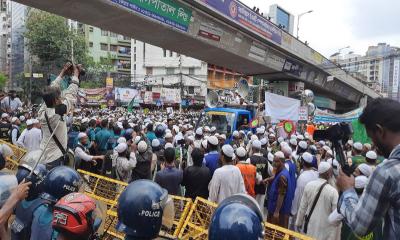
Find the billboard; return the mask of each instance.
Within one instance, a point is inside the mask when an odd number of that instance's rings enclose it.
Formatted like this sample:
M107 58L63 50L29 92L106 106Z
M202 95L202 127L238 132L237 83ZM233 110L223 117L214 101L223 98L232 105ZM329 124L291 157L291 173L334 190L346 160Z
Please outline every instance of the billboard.
M140 96L140 91L136 90L138 89L122 88L115 88L115 100L118 102L124 103L128 103L132 101L131 100L135 98L135 102L136 102L136 98L138 103L139 103L141 97Z
M248 7L239 1L235 0L223 0L225 1L217 0L202 0L204 3L232 20L243 27L264 37L280 45L282 40L282 34L281 30L272 23L265 18Z

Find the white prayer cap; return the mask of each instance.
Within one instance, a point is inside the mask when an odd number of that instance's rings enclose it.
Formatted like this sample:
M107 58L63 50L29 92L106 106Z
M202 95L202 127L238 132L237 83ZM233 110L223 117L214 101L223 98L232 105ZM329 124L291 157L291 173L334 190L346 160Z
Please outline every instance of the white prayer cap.
M252 147L256 149L261 149L261 142L259 140L255 140L253 141L252 142Z
M159 147L160 145L160 141L157 139L153 139L152 142L152 147Z
M127 142L125 137L119 137L117 141L118 145L120 143L126 143Z
M213 136L210 136L207 140L209 144L216 146L218 145L218 141L217 137Z
M222 152L228 157L232 158L234 154L234 150L231 145L226 144L226 146L225 144L222 148Z
M28 119L26 123L28 127L29 126L33 124L33 123L32 119Z
M364 189L366 186L368 182L368 178L365 176L360 175L362 176L357 176L355 179L355 188L358 189Z
M297 146L297 140L295 138L291 138L289 142L291 145Z
M372 147L370 143L365 143L364 146L367 150L371 150Z
M366 158L373 160L376 160L377 159L377 155L375 151L368 151L366 154Z
M83 138L87 137L87 134L83 132L79 132L78 137L77 136L78 140L79 140Z
M242 147L240 147L236 149L236 155L241 158L246 156L246 150Z
M322 140L318 142L320 145L324 146L325 145L325 141L322 141Z
M173 137L172 133L168 132L170 133L166 133L165 138L172 138Z
M351 139L347 141L347 145L348 144L351 146L353 146L353 142L354 144L353 139L352 141Z
M13 117L11 120L11 123L15 123L18 119L17 117Z
M285 145L284 147L283 145L282 152L284 153L285 157L290 157L291 153L292 155L292 150L289 146Z
M83 118L81 122L84 123L88 123L90 121L89 118Z
M208 140L203 140L201 144L204 149L207 149L207 146Z
M331 164L330 164L327 162L321 162L318 167L318 170L319 174L322 174L326 172L331 168Z
M285 158L284 153L281 151L277 151L274 155L274 157L279 157L277 158L284 159Z
M19 118L21 122L25 121L25 116L21 115L23 116L20 116Z
M250 139L252 141L258 140L258 139L257 135L252 135Z
M359 151L362 151L363 147L363 146L360 142L356 142L353 144L353 148Z
M171 133L171 130L167 128L165 131L166 134Z
M287 142L284 141L279 144L281 149L282 149L287 146L289 146Z
M233 137L239 137L239 132L235 130L233 133Z
M203 135L203 129L200 127L196 129L196 135Z
M32 119L33 124L38 124L39 122L39 120L37 119Z
M141 139L141 137L140 136L136 136L134 140L134 143L137 144L138 144Z
M302 159L306 162L311 164L313 161L313 157L310 153L306 152L302 154Z
M359 165L358 168L361 173L367 177L370 177L371 176L373 171L371 167L372 166L367 165L369 164L363 163Z
M326 151L329 151L331 149L327 146L323 146L322 148Z
M278 140L279 144L280 143L284 142L284 138L283 137L279 137Z
M211 129L207 126L205 126L204 129L204 131L209 132L210 130Z
M245 135L245 132L242 130L240 130L239 133Z
M264 134L264 129L260 128L257 128L256 133L259 134Z
M225 134L221 134L221 136L220 134L218 138L222 138L220 139L226 140L226 135Z
M306 150L308 146L307 142L304 141L300 141L298 145L301 149Z
M304 136L303 135L299 135L298 134L297 139L301 141L304 140Z
M170 148L174 148L173 144L168 142L168 143L165 144L164 149Z
M126 151L128 146L127 145L126 143L119 143L115 148L115 149L118 153L122 153Z
M214 126L212 127L211 127L210 131L213 132L217 131L216 130L216 127Z
M260 141L262 146L267 144L267 142L268 142L266 138L262 138Z
M148 147L146 142L144 141L140 141L138 144L138 150L141 154L142 153L146 152L147 148Z
M6 113L3 113L1 116L1 118L6 118L10 116Z

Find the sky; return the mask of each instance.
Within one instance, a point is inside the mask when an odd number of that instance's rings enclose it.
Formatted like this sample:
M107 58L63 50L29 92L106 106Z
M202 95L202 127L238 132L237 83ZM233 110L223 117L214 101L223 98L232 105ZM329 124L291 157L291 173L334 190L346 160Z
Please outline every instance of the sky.
M349 46L351 47L342 51L343 55L351 51L358 54L364 55L369 46L382 42L395 46L400 47L400 0L240 0L250 7L257 6L261 12L268 13L270 5L277 4L295 16L294 30L293 35L296 35L297 14L313 10L313 12L302 16L300 20L300 27L299 36L300 40L308 42L311 47L327 57L337 52L341 48Z

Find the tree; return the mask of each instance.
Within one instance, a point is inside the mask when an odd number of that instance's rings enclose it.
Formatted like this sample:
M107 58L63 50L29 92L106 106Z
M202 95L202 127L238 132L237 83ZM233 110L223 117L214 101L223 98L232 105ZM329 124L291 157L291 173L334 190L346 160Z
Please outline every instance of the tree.
M31 54L37 58L39 65L48 67L46 71L51 71L53 67L60 68L67 60L71 60L72 45L71 40L73 43L74 63L86 63L88 59L87 54L87 48L83 34L71 32L65 18L39 10L31 9L26 22L26 28L25 37L28 39L27 46Z
M2 73L0 73L0 89L3 89L5 86L6 85L7 79L6 75Z

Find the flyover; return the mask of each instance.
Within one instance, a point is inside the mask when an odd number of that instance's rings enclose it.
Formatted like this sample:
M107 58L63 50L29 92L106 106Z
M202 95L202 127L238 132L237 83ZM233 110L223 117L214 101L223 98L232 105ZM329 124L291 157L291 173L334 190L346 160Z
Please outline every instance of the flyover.
M301 81L308 87L325 96L336 100L338 105L349 106L356 105L365 96L376 99L379 95L338 67L320 54L291 35L282 30L265 18L257 14L237 0L71 0L15 0L20 3L105 29L190 56L217 65L226 67L250 76L258 75L270 80Z

